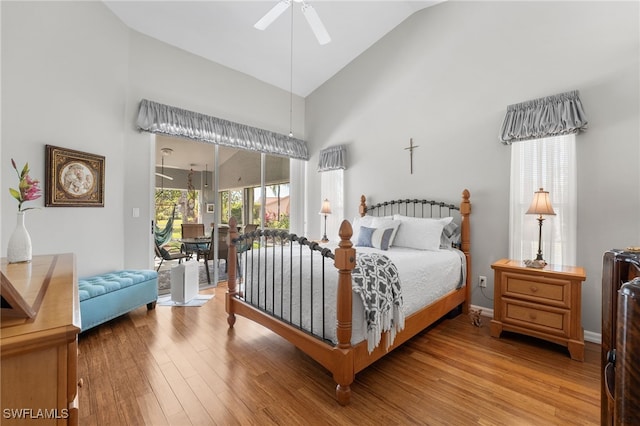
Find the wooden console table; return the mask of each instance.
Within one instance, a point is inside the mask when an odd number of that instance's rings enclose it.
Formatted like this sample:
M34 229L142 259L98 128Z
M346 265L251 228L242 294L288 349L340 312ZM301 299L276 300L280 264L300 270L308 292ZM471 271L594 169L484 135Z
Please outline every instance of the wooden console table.
M37 293L41 299L37 304L37 311L32 318L8 317L3 314L1 321L0 353L1 359L1 389L0 393L2 424L78 425L78 388L81 384L77 377L78 352L77 338L81 328L75 259L73 254L53 255L35 256L30 263L9 264L4 257L0 262L0 268L4 276L20 294L28 294L34 287L43 289Z

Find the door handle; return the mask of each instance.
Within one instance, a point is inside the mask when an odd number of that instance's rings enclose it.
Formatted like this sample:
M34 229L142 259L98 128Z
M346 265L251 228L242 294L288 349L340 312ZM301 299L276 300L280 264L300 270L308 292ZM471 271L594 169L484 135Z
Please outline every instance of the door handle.
M616 351L614 348L607 353L607 363L605 367L604 372L605 388L609 399L614 400L615 390L615 371Z

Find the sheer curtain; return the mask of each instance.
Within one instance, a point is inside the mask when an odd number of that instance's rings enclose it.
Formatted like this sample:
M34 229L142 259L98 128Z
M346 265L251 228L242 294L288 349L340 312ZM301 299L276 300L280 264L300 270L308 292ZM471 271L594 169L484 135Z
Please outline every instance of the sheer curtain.
M338 233L340 225L344 217L344 170L338 169L336 170L326 171L321 173L321 193L322 197L317 206L317 211L319 212L322 204L322 200L328 199L330 203L332 213L327 216L326 225L326 230L327 236L330 241L339 241ZM324 235L324 230L325 222L324 217L322 214L321 223L320 235Z
M547 263L559 265L574 265L576 261L577 227L577 186L575 134L557 136L518 142L511 145L510 231L509 252L510 259L535 259L538 248L538 226L537 215L525 214L534 196L534 192L542 187L548 192L556 216L545 216L542 228L542 251L544 259Z
M346 147L342 145L338 145L322 149L319 155L318 170L321 174L321 200L318 200L317 212L321 210L322 200L327 199L330 203L332 213L326 217L326 235L330 241L339 241L338 233L340 225L344 217L344 169L346 169ZM321 235L324 235L324 231L325 221L323 216L321 222Z

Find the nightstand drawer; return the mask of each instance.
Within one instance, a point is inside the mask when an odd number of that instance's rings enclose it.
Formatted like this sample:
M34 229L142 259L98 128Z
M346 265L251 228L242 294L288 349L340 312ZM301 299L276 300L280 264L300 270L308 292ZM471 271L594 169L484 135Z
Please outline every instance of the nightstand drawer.
M571 282L567 280L542 277L515 273L507 272L502 274L502 295L505 296L531 301L537 303L542 303L546 305L567 308L571 308Z
M545 307L525 302L503 298L502 301L502 322L506 324L512 324L545 333L569 337L570 315L570 310L549 307Z

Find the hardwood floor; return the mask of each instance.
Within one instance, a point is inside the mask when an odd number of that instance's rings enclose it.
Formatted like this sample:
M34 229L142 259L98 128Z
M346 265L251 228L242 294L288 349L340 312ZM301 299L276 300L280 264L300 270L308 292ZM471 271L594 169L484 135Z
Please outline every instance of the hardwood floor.
M499 339L490 337L487 318L481 328L474 327L467 316L461 315L451 320L445 320L411 340L358 375L352 387L352 403L346 407L339 406L334 398L335 383L328 372L282 338L240 316L233 330L228 329L224 307L224 287L205 291L217 295L201 308L156 307L152 312L143 308L79 335L79 375L85 383L80 390L80 425L126 425L343 424L373 425L414 424L445 425L599 425L599 345L586 342L584 363L571 360L565 348L527 337L506 333Z

